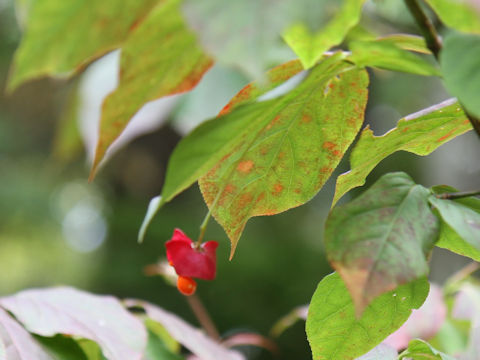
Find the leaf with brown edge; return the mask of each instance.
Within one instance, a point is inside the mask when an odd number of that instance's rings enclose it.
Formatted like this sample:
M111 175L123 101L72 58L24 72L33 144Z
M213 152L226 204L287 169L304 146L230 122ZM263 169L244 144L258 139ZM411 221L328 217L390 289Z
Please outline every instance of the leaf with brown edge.
M356 187L363 185L367 176L383 159L397 151L401 150L424 156L429 154L440 146L458 136L472 129L472 128L456 99L450 99L399 120L397 127L381 136L374 136L372 131L368 127L363 131L350 156L351 171L340 175L337 179L335 194L332 206L346 193Z
M351 294L358 314L376 297L401 285L422 277L428 273L427 255L433 247L438 237L440 222L430 209L428 202L430 191L422 186L416 185L410 177L404 173L390 173L382 177L369 189L359 197L343 206L337 206L331 211L326 223L325 234L325 245L328 259L334 268L339 272Z
M92 178L107 149L122 132L132 117L145 103L165 96L189 91L199 82L206 71L210 68L213 63L212 59L204 53L197 41L195 34L186 26L179 8L179 0L165 0L153 9L143 22L130 34L122 48L120 63L120 80L118 88L106 98L103 105L99 139L91 174Z
M223 131L227 121L234 122L233 118L217 119L217 129L212 123L207 125L212 129L201 141L206 144L218 141L231 143L216 155L222 157L208 173L199 179L199 183L204 199L213 215L226 231L232 243L231 257L233 255L238 241L248 219L254 216L273 215L303 204L311 199L320 189L336 167L356 135L362 123L367 97L368 76L366 72L340 60L341 54L321 61L311 70L305 80L287 95L269 101L252 104L250 112L244 107L237 109L244 112L235 131Z
M31 79L49 75L62 76L67 76L79 71L95 59L109 51L120 47L129 33L160 0L127 0L119 2L115 1L80 0L59 1L55 0L42 0L34 2L29 12L26 30L19 47L16 52L8 83L8 91L12 91L22 83Z

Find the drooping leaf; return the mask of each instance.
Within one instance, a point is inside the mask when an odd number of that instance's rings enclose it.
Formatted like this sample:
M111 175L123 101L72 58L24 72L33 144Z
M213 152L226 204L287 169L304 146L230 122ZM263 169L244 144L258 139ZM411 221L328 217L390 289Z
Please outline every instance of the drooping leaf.
M401 119L395 128L381 136L374 136L372 131L368 127L363 131L350 156L351 171L338 176L333 204L337 202L343 195L353 188L363 185L367 176L380 161L395 152L401 150L424 156L429 154L441 145L458 136L472 129L471 125L455 99L451 99Z
M348 58L359 66L369 66L376 67L388 70L398 71L429 76L440 76L440 71L431 64L422 58L410 52L399 47L391 41L354 41L348 44L352 54Z
M136 27L130 34L122 47L120 62L120 80L118 88L106 98L103 104L99 139L92 171L92 175L111 143L118 137L134 114L146 103L161 97L184 92L192 89L201 79L203 75L213 63L200 47L194 34L186 25L179 9L180 0L167 0L162 2L150 12L143 22Z
M0 341L3 345L4 356L3 359L8 360L25 360L29 359L42 360L56 360L42 348L31 334L30 334L13 319L9 316L7 312L0 308ZM0 359L2 359L1 354Z
M357 24L360 19L363 5L366 0L344 0L340 8L325 25L322 29L313 34L310 31L307 26L301 23L293 25L284 32L284 38L287 43L299 57L304 67L308 69L315 65L315 64L328 49L341 43L351 28Z
M93 340L99 344L105 356L110 360L125 360L140 359L142 352L146 345L146 331L142 323L127 311L123 307L118 300L112 297L94 295L71 288L60 287L58 288L23 291L11 296L0 298L0 305L9 311L31 332L43 336L52 336L58 334L71 335Z
M8 86L8 91L13 91L18 85L27 80L48 75L66 76L80 70L96 58L111 50L120 47L129 32L150 10L160 0L147 0L143 1L127 0L120 2L111 1L79 0L60 1L54 0L34 1L29 13L25 34L15 55Z
M414 183L410 177L404 173L389 173L380 178L374 185L359 197L343 206L337 206L330 212L325 227L325 245L328 259L344 280L351 294L358 313L374 298L401 285L427 275L428 271L427 256L438 237L439 221L431 211L428 202L429 190Z
M423 278L402 286L378 297L369 304L359 318L356 317L354 305L348 291L339 275L335 273L325 277L319 284L312 298L306 324L307 337L311 347L314 360L350 360L362 355L377 345L386 337L398 328L408 319L412 310L420 307L427 296L429 288L428 281Z
M201 126L188 137L184 144L190 147L190 153L208 147L215 152L215 164L199 181L201 192L213 215L226 231L232 243L231 257L247 221L253 216L272 215L303 204L311 199L321 188L340 161L362 124L367 95L368 76L364 70L357 69L333 57L322 62L310 72L305 80L287 95L272 100L261 102L240 108L224 118L218 118Z
M441 360L455 360L455 358L439 351L432 347L431 345L424 341L416 339L411 341L407 349L399 355L399 360L403 359L420 360L432 360L436 359Z
M273 337L279 337L283 332L294 324L301 319L306 320L307 315L308 311L308 305L303 305L305 306L300 306L295 308L290 312L277 321L271 328L270 333Z
M443 22L448 26L463 32L480 33L480 3L476 0L426 0Z
M126 301L127 306L131 306L142 307L146 312L149 318L161 324L173 338L201 359L243 360L245 358L236 351L227 349L208 337L201 331L193 327L175 315L147 302L132 299Z
M439 212L444 222L450 227L469 245L476 249L477 251L480 250L480 214L466 206L452 200L448 200L440 199L432 195L429 199L429 201Z
M363 355L355 360L396 360L398 355L397 351L393 348L389 346L382 343L381 343L364 355Z
M459 101L465 109L476 117L480 117L480 101L478 101L478 95L480 92L480 35L471 35L456 33L451 33L445 38L442 51L440 53L440 63L446 87L454 96L458 97Z
M143 242L147 229L156 214L160 208L162 203L162 197L160 196L156 196L150 200L150 202L148 206L146 214L140 228L138 236L138 242L141 243Z

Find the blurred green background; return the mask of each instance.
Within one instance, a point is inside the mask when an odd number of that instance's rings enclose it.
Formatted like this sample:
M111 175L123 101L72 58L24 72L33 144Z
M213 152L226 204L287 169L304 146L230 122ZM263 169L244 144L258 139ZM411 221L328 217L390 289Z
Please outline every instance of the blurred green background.
M86 183L100 102L108 89L99 90L105 83L114 84L115 80L105 80L105 76L115 77L118 54L113 53L87 69L85 74L70 80L41 79L25 85L9 96L3 91L12 57L21 35L12 1L0 0L0 150L0 296L28 288L65 284L94 292L146 299L178 314L195 325L196 321L182 295L158 277L145 277L143 268L165 256L163 244L178 226L194 239L206 211L198 187L194 186L162 209L149 230L144 245L137 244L136 237L149 200L160 192L169 154L182 135L202 120L215 115L231 97L250 80L245 75L227 67L215 66L192 93L171 98L151 106L146 116L152 124L143 130L140 125L132 126L134 139L125 139L126 144L113 154L93 183ZM272 217L254 218L248 223L233 261L228 261L230 246L225 232L212 220L205 238L219 240L217 280L199 283L198 292L223 335L248 330L266 335L277 320L297 306L307 304L317 284L324 275L331 272L322 248L323 224L328 213L335 182L331 179L318 195L306 205ZM406 153L398 153L383 161L368 178L369 185L387 171L406 171L418 182L425 185L448 184L467 191L479 187L480 165L478 161L479 143L473 134L469 133L444 146L425 159ZM449 97L438 79L382 71L371 73L371 87L366 119L378 136L392 128L400 117L434 104ZM366 21L374 21L383 33L416 32L400 1L367 3L366 11L376 10ZM304 324L299 322L275 340L281 348L281 359L307 359L311 357L304 331ZM432 258L432 279L441 282L466 260L439 250ZM270 359L271 354L250 348L250 359ZM348 170L348 162L344 160L333 177ZM363 189L355 189L350 196L355 196Z

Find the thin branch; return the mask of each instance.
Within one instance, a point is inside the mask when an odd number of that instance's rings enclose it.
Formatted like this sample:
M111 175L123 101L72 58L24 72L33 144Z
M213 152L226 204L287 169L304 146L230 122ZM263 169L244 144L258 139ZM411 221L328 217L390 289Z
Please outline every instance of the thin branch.
M201 301L199 297L195 294L189 296L185 296L185 297L195 316L203 329L204 329L208 336L214 340L219 342L221 338L220 337L219 333L208 312Z
M448 193L436 194L435 196L440 199L447 199L451 200L464 198L467 197L476 196L480 195L480 190L475 190L477 191L468 191L464 192Z
M433 24L421 8L417 0L404 0L410 12L414 18L417 24L420 28L421 33L425 39L427 46L432 52L434 56L438 59L440 51L442 47L442 43L441 39L436 30Z
M438 34L433 24L420 6L418 0L404 0L410 12L414 18L416 22L419 27L422 34L425 39L427 46L438 61L440 52L442 48L442 42L441 38ZM480 137L480 119L471 114L461 105L467 117L478 136Z

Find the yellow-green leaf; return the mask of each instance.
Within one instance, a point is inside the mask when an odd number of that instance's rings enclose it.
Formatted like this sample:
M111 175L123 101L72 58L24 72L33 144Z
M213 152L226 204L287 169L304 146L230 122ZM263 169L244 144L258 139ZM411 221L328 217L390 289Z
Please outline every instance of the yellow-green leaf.
M50 0L36 0L29 11L28 22L26 26L26 31L15 56L8 84L8 90L12 91L21 83L31 79L49 75L67 76L82 69L91 61L109 51L119 47L133 27L135 27L159 0L130 0L118 1L72 0L64 1Z
M351 171L338 176L333 204L337 202L343 195L353 188L363 185L367 176L380 161L395 152L401 150L424 156L429 154L446 142L472 129L471 125L456 100L451 99L399 120L397 127L391 130L382 136L374 136L372 131L368 127L363 131L350 157Z
M480 33L480 3L476 0L426 0L428 3L440 18L446 25L462 32Z
M342 6L334 16L327 22L325 26L315 33L313 35L304 23L298 23L288 28L285 32L283 36L286 42L299 57L303 65L306 69L311 68L321 57L325 51L341 43L351 28L357 24L360 19L362 8L365 0L343 0Z
M199 81L212 64L212 60L206 55L197 43L195 35L187 28L179 9L179 0L166 0L153 9L148 16L130 35L122 48L120 63L120 82L118 88L106 98L103 105L99 139L92 171L92 176L108 148L121 133L135 113L147 102L168 95L184 92L193 88Z

